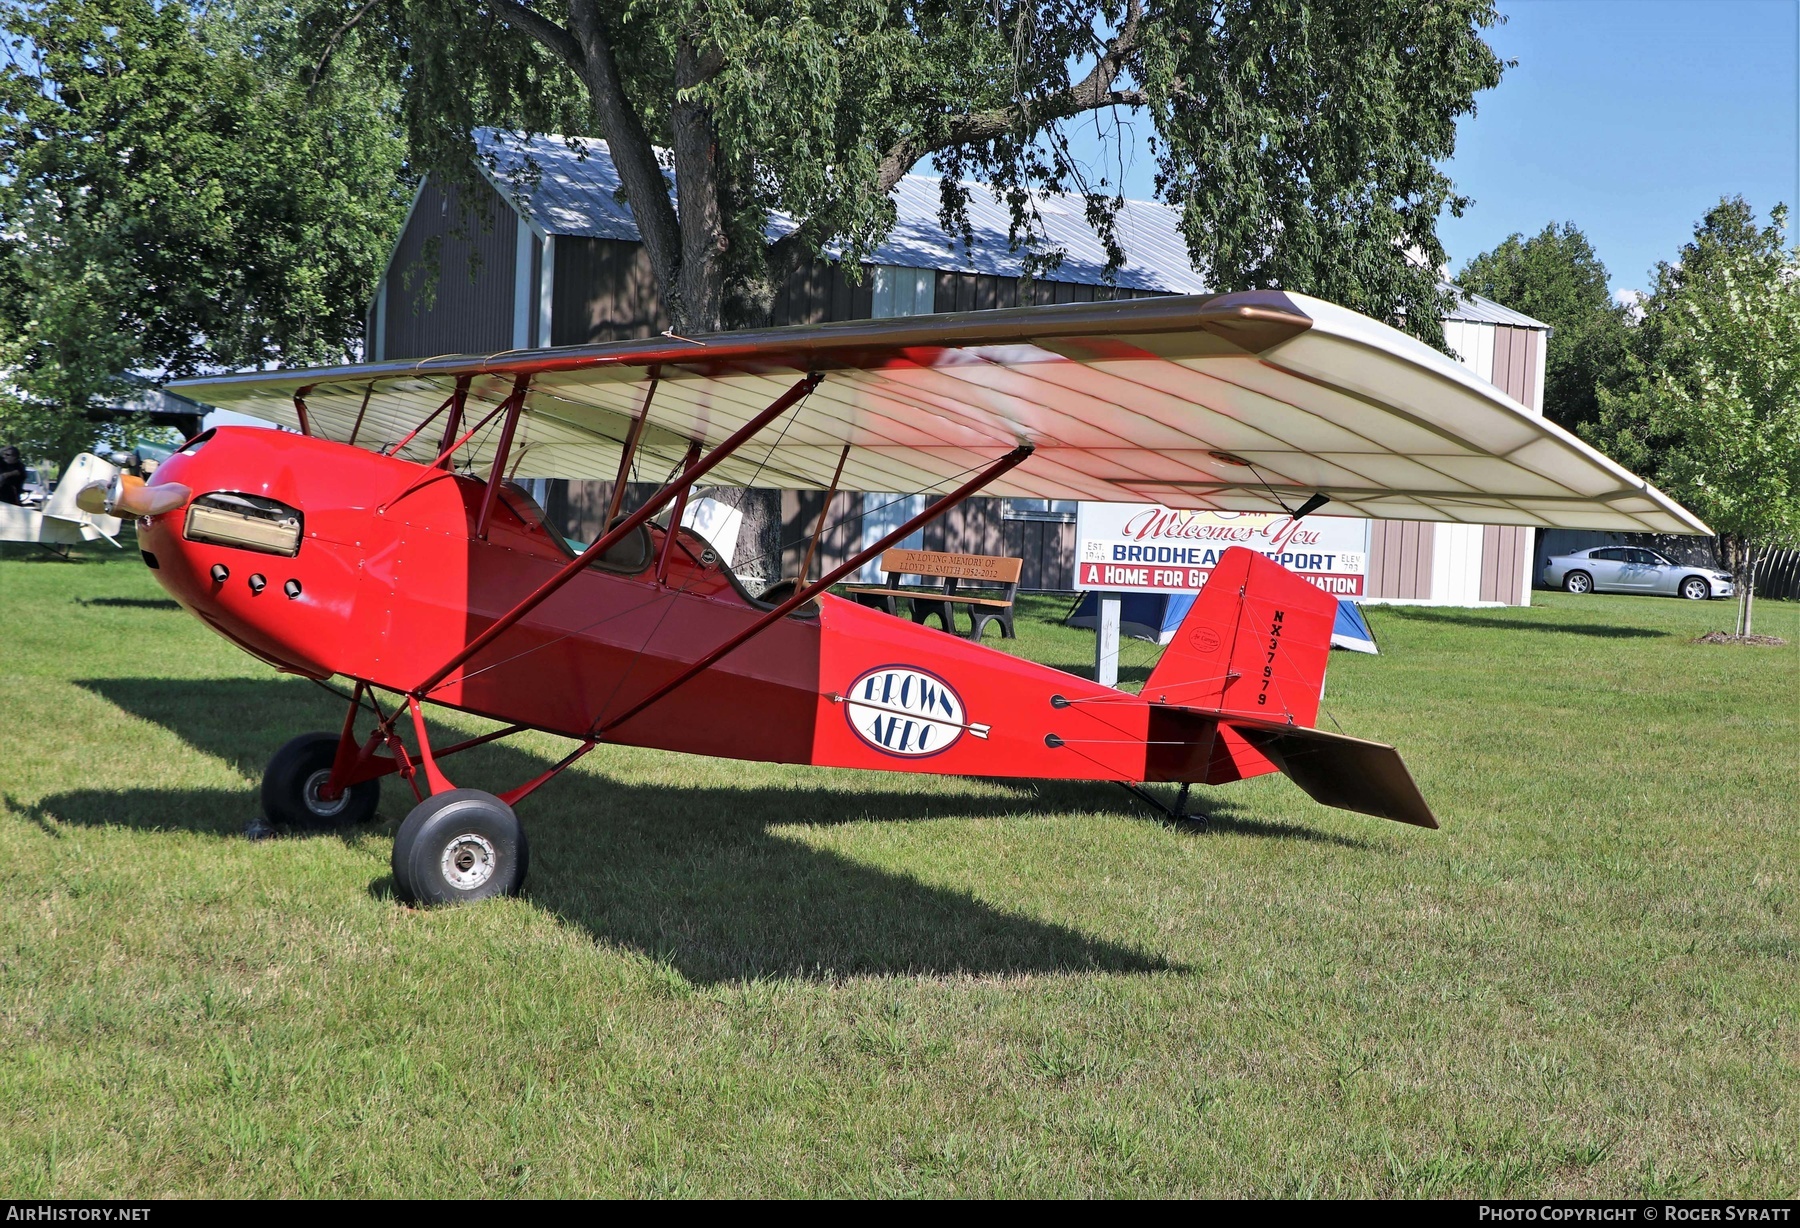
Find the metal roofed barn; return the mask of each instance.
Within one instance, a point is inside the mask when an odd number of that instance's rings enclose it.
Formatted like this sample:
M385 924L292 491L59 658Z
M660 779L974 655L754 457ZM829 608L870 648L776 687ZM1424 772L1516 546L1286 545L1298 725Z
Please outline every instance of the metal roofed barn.
M485 129L476 133L481 200L463 200L457 190L427 179L419 188L369 309L369 357L376 360L571 345L654 336L667 327L649 262L603 139L525 136ZM1128 259L1107 284L1103 246L1086 222L1082 198L1046 196L1038 204L1047 238L1066 253L1055 271L1023 282L1023 254L1009 249L1007 207L982 185L968 184L973 248L947 235L938 222L939 180L910 174L895 191L897 223L854 282L834 259L806 261L776 292L771 323L781 325L1206 292L1208 287L1189 261L1176 207L1127 199L1118 213L1118 231ZM1453 604L1528 604L1533 560L1531 530L1524 527L1368 521L1368 596L1373 600ZM1025 589L1066 590L1073 584L1074 510L1027 500L974 499L924 530L923 548L1023 557ZM1541 414L1547 324L1460 290L1458 304L1445 318L1446 339L1463 365ZM768 492L765 516L748 506L737 561L771 576L797 570L805 537L821 511L822 492ZM826 566L908 518L926 497L840 491L833 499L819 555ZM535 493L561 528L578 541L595 536L611 483L539 479ZM770 233L781 234L788 223L776 216Z

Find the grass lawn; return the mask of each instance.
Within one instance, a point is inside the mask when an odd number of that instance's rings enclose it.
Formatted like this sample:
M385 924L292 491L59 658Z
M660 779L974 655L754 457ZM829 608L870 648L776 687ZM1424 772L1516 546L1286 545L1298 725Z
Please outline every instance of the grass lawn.
M378 824L352 835L246 841L265 758L295 732L337 727L339 701L255 663L166 602L135 554L98 546L63 564L7 547L0 561L0 1187L5 1196L763 1194L1789 1195L1800 1182L1800 650L1694 645L1732 617L1730 603L1540 594L1523 610L1371 609L1383 657L1334 654L1325 702L1346 731L1399 744L1445 827L1436 833L1319 808L1279 776L1204 794L1216 821L1200 832L1163 827L1114 787L1018 784L786 768L604 747L522 806L534 859L525 897L460 910L410 911L390 898L389 848L411 794L389 780ZM455 760L458 784L512 785L567 747L536 735ZM1093 639L1054 625L1062 603L1032 598L1018 649L1059 666L1083 667ZM1800 607L1763 603L1758 628L1800 642ZM1143 678L1153 653L1128 644L1125 679Z

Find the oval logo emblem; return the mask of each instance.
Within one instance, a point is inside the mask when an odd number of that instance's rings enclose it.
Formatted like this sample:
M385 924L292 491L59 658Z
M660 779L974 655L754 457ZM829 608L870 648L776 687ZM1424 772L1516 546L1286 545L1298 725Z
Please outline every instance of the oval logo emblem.
M1211 628L1201 627L1195 629L1190 638L1191 645L1198 651L1209 654L1217 652L1222 644L1219 637Z
M886 665L863 672L844 692L845 717L860 740L879 752L908 758L939 754L955 744L967 729L966 709L955 689L935 674L907 665Z

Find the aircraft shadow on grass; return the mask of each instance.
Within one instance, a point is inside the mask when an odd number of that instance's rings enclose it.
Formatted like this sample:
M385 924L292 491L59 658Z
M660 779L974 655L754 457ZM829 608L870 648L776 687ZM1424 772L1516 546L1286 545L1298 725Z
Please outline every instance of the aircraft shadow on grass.
M1544 622L1470 614L1459 610L1436 610L1420 607L1382 606L1381 616L1443 625L1543 632L1615 639L1660 638L1668 636L1669 632L1637 627L1589 623L1571 624Z
M566 773L520 807L532 850L526 898L595 937L668 961L692 983L868 974L985 975L1075 971L1139 973L1172 967L1160 957L996 908L963 891L934 886L772 833L783 824L826 825L861 820L900 822L947 817L997 817L1052 810L1142 812L1110 785L994 781L1006 791L977 791L909 792L865 776L872 788L858 789L854 773L804 781L791 788L641 784L578 771ZM298 681L120 679L83 680L80 684L126 712L164 726L203 752L231 762L252 781L281 742L301 731L335 728L343 715L340 701ZM254 785L238 789L70 791L46 798L34 808L41 821L192 831L239 839L260 808ZM450 760L456 783L498 791L537 774L548 761L498 742ZM1342 837L1233 816L1215 807L1209 830L1255 837L1311 839L1359 845ZM388 779L378 822L337 839L390 833L414 802L403 782ZM433 734L447 743L462 735L443 727ZM383 875L370 889L384 895L392 883Z

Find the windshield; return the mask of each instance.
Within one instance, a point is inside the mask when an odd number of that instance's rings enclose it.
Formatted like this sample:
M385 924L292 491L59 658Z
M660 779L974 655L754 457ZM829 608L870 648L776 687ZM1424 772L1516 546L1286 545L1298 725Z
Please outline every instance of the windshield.
M587 548L585 544L572 542L557 529L530 493L524 487L507 480L501 485L502 501L527 527L541 532L562 552L572 558ZM650 564L652 551L648 529L641 525L592 562L589 566L626 574L637 574Z

